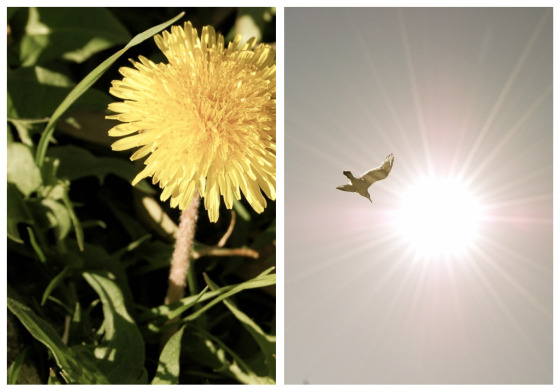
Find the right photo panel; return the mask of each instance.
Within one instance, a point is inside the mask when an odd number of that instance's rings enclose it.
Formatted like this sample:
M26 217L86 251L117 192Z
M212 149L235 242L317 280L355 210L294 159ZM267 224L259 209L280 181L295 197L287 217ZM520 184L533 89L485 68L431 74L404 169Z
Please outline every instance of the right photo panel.
M285 8L285 384L553 384L553 8Z

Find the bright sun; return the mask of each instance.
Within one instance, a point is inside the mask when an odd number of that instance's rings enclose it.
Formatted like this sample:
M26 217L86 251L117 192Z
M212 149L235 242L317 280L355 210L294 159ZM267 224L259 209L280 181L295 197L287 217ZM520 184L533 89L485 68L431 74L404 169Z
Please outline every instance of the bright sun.
M398 212L396 222L399 230L417 256L429 258L437 256L455 256L463 254L473 243L477 234L477 228L480 214L478 203L466 187L458 181L451 179L444 179L429 178L418 181L403 195L401 207Z

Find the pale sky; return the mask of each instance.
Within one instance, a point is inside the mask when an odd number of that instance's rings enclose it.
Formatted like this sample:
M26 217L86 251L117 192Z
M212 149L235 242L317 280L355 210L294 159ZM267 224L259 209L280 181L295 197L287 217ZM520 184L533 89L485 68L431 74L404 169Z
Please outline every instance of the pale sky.
M285 383L292 384L543 384L552 383L552 75L552 10L543 8L285 8ZM422 254L398 224L406 193L423 177L440 180L453 178L478 206L477 213L462 214L476 217L471 242L455 254L455 245L428 255ZM357 194L335 190L348 181L341 171L350 170L357 176L378 165L391 152L396 157L389 177L369 188L373 203ZM451 241L444 238L458 219L450 209L451 223L440 224L434 239L432 218L425 217L419 228L435 246ZM439 188L429 187L426 201L418 196L421 211L435 199L430 215L446 203Z

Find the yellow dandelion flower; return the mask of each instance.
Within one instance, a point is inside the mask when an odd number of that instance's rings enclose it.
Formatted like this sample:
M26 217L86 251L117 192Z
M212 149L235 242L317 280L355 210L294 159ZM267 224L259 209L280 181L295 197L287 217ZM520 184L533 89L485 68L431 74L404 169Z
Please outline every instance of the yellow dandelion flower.
M109 109L117 114L106 117L123 122L111 129L108 135L117 137L126 136L112 144L113 151L139 148L131 157L131 161L145 157L145 167L133 181L133 185L150 175L154 184L158 183L162 190L161 201L169 199L171 206L185 210L189 205L197 191L203 199L211 222L216 222L219 216L220 194L227 209L232 209L233 197L239 200L242 193L256 212L261 213L267 205L262 192L271 200L275 200L276 168L276 83L275 51L268 45L255 46L256 40L252 38L243 44L239 35L225 47L224 38L210 26L203 27L201 37L188 21L183 27L173 26L170 32L155 36L155 41L169 63L155 63L140 55L139 62L130 60L135 68L122 67L119 71L124 78L113 82L109 93L125 101L110 104Z

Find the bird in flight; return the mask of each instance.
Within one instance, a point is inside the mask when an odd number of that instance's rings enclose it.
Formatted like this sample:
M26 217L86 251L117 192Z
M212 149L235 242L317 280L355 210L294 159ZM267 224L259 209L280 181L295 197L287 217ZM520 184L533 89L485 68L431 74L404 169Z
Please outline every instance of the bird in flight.
M350 171L343 171L344 175L349 178L350 182L351 183L339 186L336 189L349 192L356 192L370 200L372 203L368 189L374 182L384 179L388 176L392 168L394 159L393 154L389 154L380 166L368 171L358 178L354 177Z

